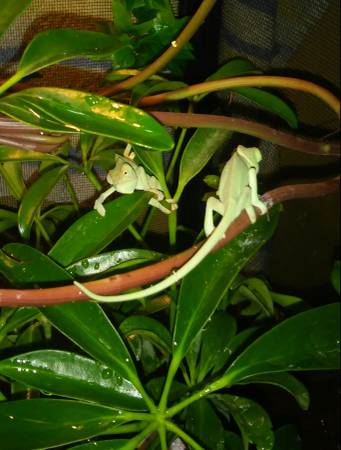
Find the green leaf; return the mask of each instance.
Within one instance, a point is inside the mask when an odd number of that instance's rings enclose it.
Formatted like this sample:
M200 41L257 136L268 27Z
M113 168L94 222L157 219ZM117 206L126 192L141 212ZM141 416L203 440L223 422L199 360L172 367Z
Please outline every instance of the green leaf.
M61 29L52 29L36 34L23 53L16 73L0 88L0 93L4 92L8 88L25 77L48 66L77 57L86 57L97 60L111 60L116 68L131 66L135 62L135 58L132 47L123 45L119 39L111 35L92 31L87 31L72 29Z
M277 225L279 208L273 208L270 213L271 219L263 216L259 218L255 224L250 227L231 242L214 254L208 256L183 280L180 290L178 302L176 320L173 340L174 358L180 361L185 355L193 340L205 325L228 290L241 269L247 262L272 235Z
M245 350L231 365L227 370L220 384L231 385L246 379L251 376L276 372L304 370L312 370L335 369L339 368L339 304L330 304L301 313L286 320L261 336Z
M273 316L274 310L272 296L265 282L258 278L252 277L244 280L242 283L233 295L231 299L231 304L236 305L240 303L242 307L241 314L246 316L251 315L257 315L257 319ZM242 306L245 301L249 302L248 306L244 307Z
M215 129L209 129L200 128L202 129L197 129L186 146L183 153L181 160L179 172L179 181L177 191L174 197L178 200L185 187L191 179L193 179L206 165L217 150L228 141L231 135L231 132L227 130Z
M160 348L167 353L171 353L171 337L166 327L156 320L150 317L138 316L131 316L126 319L120 324L120 330L123 335L125 335L128 340L132 340L140 336L149 340L155 345Z
M257 403L249 399L225 394L226 395L216 395L212 397L214 403L217 409L228 416L231 414L236 422L242 434L244 445L247 449L249 443L255 444L258 450L272 450L274 443L274 435L272 431L272 423L266 411Z
M32 225L43 202L53 188L69 167L65 165L50 168L49 170L44 171L36 181L28 188L23 197L18 212L18 228L21 235L24 239L29 239Z
M146 151L145 149L134 146L134 150L139 160L148 171L158 179L163 189L167 192L167 187L163 162L162 154L154 152Z
M122 450L124 447L129 441L130 440L122 439L115 439L115 440L93 441L86 444L83 444L72 447L68 450Z
M130 381L117 374L107 366L74 353L51 350L41 350L14 356L0 362L0 373L5 376L47 393L100 404L106 406L131 410L145 410L146 407L140 394Z
M2 0L1 3L0 27L0 39L4 33L10 25L16 18L19 15L29 6L32 0L17 0L13 2L13 0Z
M89 258L85 258L70 265L65 269L74 277L85 277L96 276L111 272L118 269L135 267L141 264L153 261L158 260L162 257L162 254L157 252L141 249L124 249L103 253Z
M332 285L338 294L340 295L340 261L336 261L333 267L333 269L331 275L331 281Z
M41 311L52 324L56 328L91 356L115 371L125 378L134 383L136 379L136 369L129 353L121 337L108 318L101 307L98 304L89 302L63 304L41 308Z
M30 150L30 151L19 148L4 145L0 145L0 162L11 161L52 161L59 162L63 161L57 156L51 154L34 151Z
M224 440L224 428L218 416L208 400L202 399L190 405L186 410L186 430L199 442L203 445L206 450L225 450Z
M17 214L14 212L3 209L0 208L0 233L1 233L14 226L16 226L17 220Z
M198 380L197 378L198 383L202 382L207 375L212 370L215 372L221 368L227 360L230 355L226 350L228 344L237 331L237 323L233 316L227 313L218 310L213 316L205 328L202 334L202 341L199 367Z
M12 161L10 162L0 163L0 173L4 178L9 189L11 193L16 200L21 200L21 199L25 192L26 188L23 178L21 167L21 164L17 162Z
M49 256L65 267L75 262L98 253L115 239L131 224L138 218L147 205L150 195L143 192L133 192L135 193L120 196L119 198L105 204L106 215L102 218L97 211L93 210L83 216L71 225L67 230L60 238L49 252Z
M24 100L39 117L40 111L48 115L54 121L59 122L77 132L81 131L123 140L127 142L160 151L170 150L173 146L173 140L165 128L151 116L145 112L134 107L116 102L106 97L69 89L47 88L35 88L27 89L0 99L0 110L14 100L15 104Z
M257 375L249 377L245 380L240 382L240 384L247 384L254 383L269 384L277 386L285 390L293 396L304 411L308 410L310 401L309 394L308 390L306 388L299 380L289 373L285 372L281 372L277 373L270 373Z
M290 127L296 129L298 128L298 123L296 114L288 104L277 96L261 89L244 87L242 88L237 88L231 89L234 91L263 107L285 120Z
M53 260L36 249L25 244L15 243L11 243L5 245L0 252L0 271L10 282L13 286L20 287L34 287L58 283L65 283L73 278L62 268L56 264Z
M120 419L118 412L112 409L96 405L87 404L82 402L50 399L32 399L7 402L0 402L0 441L4 449L9 450L23 449L23 442L25 450L31 450L61 446L102 434Z
M0 324L0 342L2 337L22 326L35 319L40 315L38 309L31 307L23 307L15 309L8 319L7 319L3 325Z

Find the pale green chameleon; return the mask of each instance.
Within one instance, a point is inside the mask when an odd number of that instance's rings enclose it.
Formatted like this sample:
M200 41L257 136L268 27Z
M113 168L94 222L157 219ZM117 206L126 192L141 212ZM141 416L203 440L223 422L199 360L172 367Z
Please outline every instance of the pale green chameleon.
M109 296L103 296L94 293L78 282L73 282L77 287L91 299L101 302L116 302L129 301L139 299L156 294L164 290L180 280L198 265L210 252L224 236L231 223L245 210L249 217L251 222L254 223L256 219L255 207L259 209L261 215L267 212L267 206L258 198L257 187L257 175L261 158L261 152L256 148L247 148L239 146L226 164L221 175L217 192L218 198L210 197L207 202L204 225L205 232L208 238L191 259L179 269L163 280L158 283L140 291L131 293ZM216 211L223 216L215 229L213 220L214 212Z
M104 201L112 194L115 192L126 194L132 193L136 190L141 190L151 192L154 196L149 200L149 204L159 209L165 214L169 214L177 208L172 199L167 199L166 202L171 203L171 209L168 209L160 203L165 197L158 179L147 174L142 166L137 165L133 160L135 155L131 150L131 145L128 144L124 152L124 156L118 155L115 156L115 167L108 172L106 179L111 186L110 188L101 194L95 202L94 207L101 216L105 216L105 209L103 205Z

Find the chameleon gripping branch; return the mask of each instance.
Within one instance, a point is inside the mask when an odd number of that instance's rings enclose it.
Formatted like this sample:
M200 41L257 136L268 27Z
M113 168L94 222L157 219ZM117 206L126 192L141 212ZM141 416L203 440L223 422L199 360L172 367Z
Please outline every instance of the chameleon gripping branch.
M85 283L86 286L100 294L106 295L118 293L128 289L155 282L166 276L189 260L203 242L155 264L122 274L112 276L99 280ZM25 306L47 306L85 300L88 298L72 284L64 286L52 288L30 289L0 289L0 306L16 307ZM316 198L336 194L340 189L340 176L320 182L282 186L267 192L260 198L267 203L269 209L276 204L291 200L309 198ZM248 227L251 222L244 210L239 217L232 223L225 236L213 250L217 250L228 243Z

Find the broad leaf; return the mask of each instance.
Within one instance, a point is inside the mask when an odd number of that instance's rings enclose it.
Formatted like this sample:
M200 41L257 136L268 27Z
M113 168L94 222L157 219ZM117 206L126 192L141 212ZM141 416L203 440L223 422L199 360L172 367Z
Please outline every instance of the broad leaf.
M247 262L271 236L277 226L278 216L278 208L273 208L270 213L271 219L267 217L260 217L257 222L224 247L214 254L207 257L183 280L179 295L176 320L173 341L174 357L178 362L184 357L192 341L205 325L228 290L241 269Z
M216 412L208 400L202 399L190 405L186 410L186 421L185 426L187 431L199 442L203 445L206 450L225 450L224 428Z
M49 252L49 256L63 266L68 266L73 263L80 260L94 255L102 250L116 238L132 223L138 218L147 205L150 195L139 191L131 194L123 195L111 202L105 203L106 215L102 218L95 209L84 215L70 226L60 238Z
M136 378L136 369L129 353L122 339L102 309L98 304L89 302L78 302L46 307L40 310L56 328L96 360L101 362L122 376L135 384Z
M297 428L293 425L285 425L275 431L275 444L272 450L302 450L302 441L298 432Z
M116 422L120 421L120 416L117 411L106 407L74 401L47 399L32 399L7 402L0 402L0 442L5 450L16 450L20 449L31 450L61 446L102 434Z
M15 199L19 201L25 193L26 187L24 182L21 167L21 163L13 161L8 161L10 162L0 163L0 173L5 180L8 187L11 193Z
M266 411L257 403L249 399L225 394L226 395L216 395L212 397L214 403L217 409L227 416L232 415L238 426L242 435L245 448L248 448L248 443L254 443L258 450L272 450L274 443L274 435L272 431L272 423Z
M16 73L0 89L0 93L23 78L50 65L76 57L87 57L98 60L105 59L112 60L116 67L125 67L134 63L135 59L132 48L129 45L124 47L120 40L113 36L106 34L97 32L72 29L64 29L60 28L46 31L37 34L26 48L22 56Z
M106 97L69 89L47 88L35 88L27 89L0 99L0 110L12 102L16 104L25 101L38 116L41 112L51 117L54 122L58 122L74 131L81 131L123 140L127 142L160 151L170 150L173 146L173 140L164 127L151 116L145 112L134 107L116 102Z
M51 350L41 350L14 356L0 362L0 373L12 379L39 390L52 394L100 404L106 406L131 410L145 410L146 407L140 394L131 382L116 373L107 366L74 353Z
M122 450L124 447L129 441L130 440L122 439L117 439L113 440L93 441L91 442L71 447L69 450Z
M223 378L219 381L219 385L231 385L246 379L251 376L276 372L306 370L338 369L339 365L339 344L340 340L339 304L329 304L299 314L284 321L260 337L243 352L231 365L227 370Z
M309 394L308 390L306 388L299 380L289 373L285 372L280 372L278 373L270 373L252 376L247 378L245 381L240 382L240 384L247 384L254 383L269 384L274 385L281 388L285 390L293 396L303 410L308 410L310 401Z
M28 188L23 197L18 212L18 225L19 231L23 238L29 239L32 225L43 202L59 180L65 173L68 168L68 165L53 167L43 172L37 180Z
M1 4L0 27L0 40L2 35L16 18L19 15L29 6L32 0L1 0Z
M72 280L72 277L62 268L47 256L38 250L25 244L15 243L11 243L5 245L0 252L0 271L10 282L14 287L33 287L42 286L48 284L65 283Z

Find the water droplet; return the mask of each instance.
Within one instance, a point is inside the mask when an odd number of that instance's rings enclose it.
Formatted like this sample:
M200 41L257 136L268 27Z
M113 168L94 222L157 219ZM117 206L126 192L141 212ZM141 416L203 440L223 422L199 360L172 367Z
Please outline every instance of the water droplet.
M108 379L112 378L113 374L112 370L108 368L107 368L103 370L101 374L103 379Z
M95 263L94 268L95 270L99 270L100 268L100 264L99 263Z
M88 268L89 267L89 263L88 260L83 260L81 263L84 268Z

